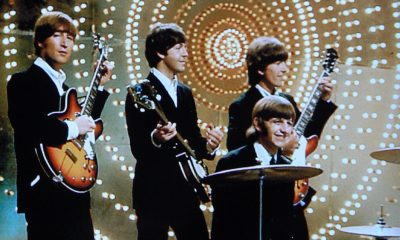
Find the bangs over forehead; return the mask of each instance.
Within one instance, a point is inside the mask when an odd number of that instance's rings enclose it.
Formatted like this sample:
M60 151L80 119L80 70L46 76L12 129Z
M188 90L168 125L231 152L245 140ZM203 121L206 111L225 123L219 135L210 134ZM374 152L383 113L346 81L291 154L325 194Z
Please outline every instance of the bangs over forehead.
M157 63L161 61L161 59L157 54L161 54L165 55L169 49L173 47L177 44L186 43L186 37L184 32L181 27L174 23L157 23L152 26L146 40L145 55L150 67L156 67Z
M248 56L250 59L253 55L255 57L254 61L257 62L257 60L266 63L271 63L277 61L286 61L288 58L288 53L283 44L283 43L276 39L271 37L261 37L259 38L254 40L249 46L249 52Z
M271 95L273 96L269 96L265 97L258 101L253 110L253 118L255 117L259 117L264 120L268 120L272 118L279 118L290 119L294 121L296 117L295 111L293 105L286 99L282 97Z
M36 21L34 29L34 42L36 54L37 56L41 48L38 47L38 43L44 42L47 38L51 36L62 28L62 32L66 32L70 34L75 39L78 30L74 24L72 18L63 12L59 12L55 11L56 12L49 12L44 14Z

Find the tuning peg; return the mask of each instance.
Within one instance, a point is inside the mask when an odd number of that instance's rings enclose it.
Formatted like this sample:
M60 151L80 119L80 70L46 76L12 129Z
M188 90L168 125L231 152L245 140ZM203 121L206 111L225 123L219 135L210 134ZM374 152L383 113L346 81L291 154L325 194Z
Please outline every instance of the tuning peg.
M161 101L162 98L160 94L157 94L156 96L156 100Z
M140 108L140 112L145 112L145 109L144 108Z

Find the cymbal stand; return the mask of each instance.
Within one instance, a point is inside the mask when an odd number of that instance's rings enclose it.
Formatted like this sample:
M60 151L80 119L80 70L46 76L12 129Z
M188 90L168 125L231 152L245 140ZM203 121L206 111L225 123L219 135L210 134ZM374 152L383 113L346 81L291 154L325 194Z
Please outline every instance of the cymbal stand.
M380 205L380 216L377 221L376 226L383 228L386 226L386 223L384 219L383 209L383 205ZM389 238L384 238L376 237L376 240L386 240Z
M263 223L262 225L263 211L263 187L265 176L264 172L262 171L260 171L260 178L259 183L260 189L259 194L260 192L259 199L259 212L260 210L259 219L259 240L262 240L262 231Z

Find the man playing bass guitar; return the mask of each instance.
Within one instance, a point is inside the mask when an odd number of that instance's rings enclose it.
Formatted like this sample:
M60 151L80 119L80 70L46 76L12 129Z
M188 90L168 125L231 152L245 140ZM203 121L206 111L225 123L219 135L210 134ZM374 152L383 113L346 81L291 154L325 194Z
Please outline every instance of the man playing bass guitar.
M197 111L191 90L177 79L177 75L185 70L185 64L188 57L185 34L180 27L173 23L162 24L158 23L153 26L146 39L145 55L151 69L146 82L152 85L156 94L154 101L162 110L169 122L162 121L156 111L147 110L132 101L131 93L128 93L126 101L126 118L132 153L136 159L135 176L133 183L133 206L138 217L137 223L138 235L138 240L151 239L167 239L169 226L173 229L178 240L205 240L209 239L207 227L203 214L199 208L200 202L194 189L185 178L181 171L177 157L182 155L182 148L177 141L176 137L178 132L183 137L194 151L197 159L214 159L214 151L219 145L223 137L222 131L212 128L207 130L206 137L202 137L197 122ZM149 96L141 96L146 100Z
M68 89L64 82L66 78L65 74L61 69L70 59L77 32L72 19L67 15L61 12L49 12L41 16L36 22L34 32L34 46L37 57L33 64L25 71L14 74L7 85L9 119L14 130L14 142L17 164L17 197L18 213L25 213L27 224L27 234L29 240L42 239L75 239L90 240L94 239L94 234L90 212L90 192L78 193L59 187L59 183L48 177L40 165L36 149L40 143L50 146L58 146L94 130L95 126L93 118L98 118L109 94L100 88L94 105L92 117L84 115L68 120L63 121L49 114L63 109L62 96ZM101 78L100 86L110 80L111 68L104 63L104 74Z

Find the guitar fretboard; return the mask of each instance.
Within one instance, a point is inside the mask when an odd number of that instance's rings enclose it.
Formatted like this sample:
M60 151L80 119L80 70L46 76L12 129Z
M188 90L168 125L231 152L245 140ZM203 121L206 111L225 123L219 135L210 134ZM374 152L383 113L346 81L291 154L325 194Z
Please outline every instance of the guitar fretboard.
M322 93L321 84L317 84L314 88L312 93L311 94L310 98L302 112L295 126L295 130L297 134L299 137L303 136L305 129L310 121L315 110L317 104L320 98ZM324 71L321 76L320 79L322 78L331 75L326 71Z
M101 66L105 59L105 51L102 51L100 55L99 60L93 75L89 89L89 92L86 98L82 108L81 115L84 115L91 116L95 100L97 95L98 87L100 83L100 80L102 76L101 69L102 71L102 66Z

